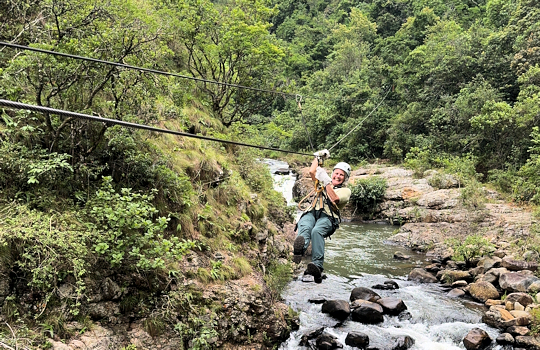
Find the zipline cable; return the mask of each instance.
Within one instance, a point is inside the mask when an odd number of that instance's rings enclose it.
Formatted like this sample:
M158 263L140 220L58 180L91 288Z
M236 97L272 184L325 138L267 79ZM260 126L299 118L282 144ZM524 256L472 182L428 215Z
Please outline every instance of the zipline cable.
M355 130L360 126L361 126L364 121L368 118L369 118L372 113L375 112L382 103L384 101L391 90L390 88L389 88L382 100L378 103L376 107L362 120L352 129L344 136L338 140L335 144L328 149L328 151L330 151L342 141L347 137Z
M82 56L64 53L15 44L0 41L0 46L10 47L11 48L47 54L82 60L98 63L111 65L124 68L168 76L172 76L180 78L213 84L227 86L236 88L268 93L279 95L283 97L296 98L300 95L304 100L306 99L329 100L343 102L357 102L370 100L368 98L346 99L339 98L331 99L326 97L312 96L303 96L298 94L282 92L274 90L264 89L245 86L241 85L222 82L173 73L147 68L135 66L109 61L103 60Z
M24 50L59 56L75 59L110 65L114 66L156 74L170 76L202 82L249 90L274 94L296 98L297 94L288 93L272 90L256 88L235 84L216 81L173 73L147 68L140 67L109 61L92 58L88 57L69 54L53 51L41 49L15 44L0 41L0 46L4 46Z
M170 134L187 137L200 139L248 147L281 152L308 156L313 157L313 154L297 152L275 148L255 145L221 139L214 138L198 135L183 132L158 128L146 125L105 118L67 111L46 107L27 104L8 100L0 99L0 105L11 109L26 110L43 113L53 114L63 116L89 120L110 124L151 131Z

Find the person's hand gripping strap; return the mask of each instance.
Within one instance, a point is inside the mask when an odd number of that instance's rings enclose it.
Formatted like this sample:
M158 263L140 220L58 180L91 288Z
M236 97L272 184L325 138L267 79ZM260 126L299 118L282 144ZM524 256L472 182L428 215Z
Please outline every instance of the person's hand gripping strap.
M332 182L331 178L330 177L324 169L320 167L317 167L316 172L315 178L325 187Z

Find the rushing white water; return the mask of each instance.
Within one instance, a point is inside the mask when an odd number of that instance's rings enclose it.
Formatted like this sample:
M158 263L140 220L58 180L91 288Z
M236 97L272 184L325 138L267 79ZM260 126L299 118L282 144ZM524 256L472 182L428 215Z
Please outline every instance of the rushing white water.
M414 253L403 248L385 244L384 240L390 236L396 227L387 225L343 223L338 231L326 243L324 272L328 276L321 284L307 283L297 280L290 282L282 294L284 301L300 313L300 329L292 333L289 339L280 346L280 350L308 349L298 345L304 332L325 326L325 331L336 336L345 349L354 349L344 344L347 334L352 331L363 332L369 336L371 347L379 349L392 349L396 338L407 335L416 340L412 350L444 350L465 349L463 339L472 328L483 328L493 340L491 349L497 350L510 349L496 344L495 339L500 332L481 322L484 306L469 299L459 299L448 297L447 292L440 284L420 284L407 280L406 276L412 268L429 263L424 255ZM374 290L383 297L392 297L402 299L411 315L410 320L400 320L395 316L384 316L384 322L378 325L365 325L349 319L341 324L336 320L321 312L321 305L309 303L309 299L322 297L328 300L348 300L353 289L360 286L370 288L376 284L382 284L390 278L397 282L400 288L396 290ZM274 176L277 182L275 188L283 193L289 203L293 203L290 191L294 183L294 176L284 181L282 177ZM401 251L411 256L411 260L403 261L393 259L394 251ZM276 168L287 168L286 162L276 163L269 166ZM309 262L309 257L304 257L305 262Z

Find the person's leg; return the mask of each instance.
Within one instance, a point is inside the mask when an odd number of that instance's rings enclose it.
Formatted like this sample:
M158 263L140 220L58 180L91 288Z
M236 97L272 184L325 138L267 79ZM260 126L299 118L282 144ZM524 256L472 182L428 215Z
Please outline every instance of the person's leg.
M330 219L325 213L321 213L313 228L311 233L312 255L312 261L322 272L323 268L324 258L325 241L325 237L331 232L332 228L332 224Z
M311 232L316 222L313 212L308 212L301 217L299 221L297 226L297 230L298 234L293 245L294 252L293 261L296 263L300 263L302 257L305 251L309 245L311 240Z

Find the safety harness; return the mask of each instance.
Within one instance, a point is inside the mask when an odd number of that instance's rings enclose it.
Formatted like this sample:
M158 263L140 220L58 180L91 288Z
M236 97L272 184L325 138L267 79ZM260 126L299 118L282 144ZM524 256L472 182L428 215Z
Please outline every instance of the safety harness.
M314 214L316 219L320 219L320 215L324 210L324 205L325 201L329 208L331 215L332 231L328 237L330 237L339 227L341 220L340 212L338 206L333 202L330 199L324 190L324 187L320 184L319 180L315 180L314 185L314 189L307 195L298 203L298 209L304 211L302 215L299 219L304 215L309 212L315 209L318 202L319 206L319 210L315 211ZM308 208L302 209L302 203L313 194L316 194L312 202ZM340 185L334 187L339 188L342 186Z

